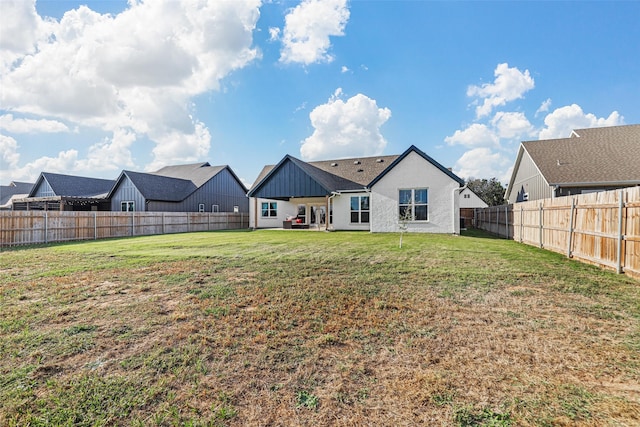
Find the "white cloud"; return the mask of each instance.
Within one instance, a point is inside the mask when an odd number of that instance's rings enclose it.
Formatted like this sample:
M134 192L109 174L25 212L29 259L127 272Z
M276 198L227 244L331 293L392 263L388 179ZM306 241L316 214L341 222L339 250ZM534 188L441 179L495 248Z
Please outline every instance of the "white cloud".
M547 98L540 106L536 111L535 113L535 117L536 117L541 113L543 113L548 112L552 103L552 102L551 98Z
M99 129L119 135L132 134L133 141L145 135L157 145L153 151L161 161L166 160L165 153L175 152L175 141L186 141L185 148L195 149L190 153L181 152L180 159L206 155L209 146L206 129L194 124L191 97L219 89L220 81L235 70L242 68L261 55L253 46L252 34L259 17L260 0L231 1L193 0L130 1L127 9L117 15L99 14L85 6L66 12L60 21L42 21L36 14L33 1L22 0L7 2L2 0L2 42L7 39L4 32L10 18L4 13L5 9L15 10L24 25L11 34L11 45L3 44L3 71L0 75L0 105L16 117L25 114L41 118L64 120L67 124ZM49 123L35 120L22 125L29 124L42 131L43 124ZM23 50L19 56L6 61L8 51ZM122 145L110 143L108 147L122 154ZM91 147L99 152L107 146Z
M0 172L9 170L17 167L20 156L18 152L18 146L17 142L14 138L0 134Z
M103 141L95 144L90 147L87 159L80 160L74 169L79 170L96 171L116 170L133 167L134 163L132 159L130 148L137 138L134 133L122 130L117 130L111 139L106 139Z
M345 73L350 71L350 69L346 66L342 66L341 69L341 73Z
M51 157L45 156L28 163L22 167L16 167L11 170L0 170L0 181L20 181L33 182L39 175L42 171L57 173L63 173L67 174L76 170L78 159L78 151L73 149L65 151L59 153L57 157Z
M1 116L0 117L0 128L11 133L46 133L69 132L69 128L63 123L58 121L42 119L38 120L28 119L15 119L12 114L6 114Z
M280 36L280 28L274 27L270 27L269 30L269 36L270 34L269 40L271 41L275 41L279 40Z
M190 134L179 132L169 133L155 138L161 142L152 150L155 157L154 161L145 168L149 171L153 171L170 164L194 162L203 157L208 153L211 142L211 136L209 131L203 123L197 122L194 125L194 131Z
M624 117L620 115L617 111L613 111L607 118L599 118L591 113L585 114L580 106L575 104L558 108L544 118L545 127L539 133L538 138L543 139L568 138L574 129L579 129L596 127L615 126L624 124Z
M506 103L523 97L526 92L534 88L535 84L528 70L521 72L517 67L509 68L507 63L498 64L494 72L495 78L494 82L490 84L486 83L481 86L472 85L468 87L467 95L471 97L477 97L484 101L476 109L476 114L478 118L486 116L490 114L494 107L505 105Z
M491 123L500 138L509 139L519 138L532 135L534 131L534 127L522 112L497 112L491 121Z
M326 104L318 105L309 115L314 131L312 135L303 141L300 151L302 158L307 161L323 159L378 155L382 153L387 143L381 133L380 128L391 116L391 111L387 108L378 108L376 101L362 94L358 94L350 98L345 102L339 97L343 91L339 88Z
M502 182L508 182L509 174L505 171L512 161L500 153L494 152L489 148L485 147L481 147L470 150L464 153L456 163L453 169L456 175L466 179L473 178L486 178L495 177Z
M290 11L285 18L285 25L282 37L283 47L281 53L280 61L286 63L301 63L305 65L318 62L331 62L334 57L328 53L331 46L330 36L343 36L345 27L350 16L350 12L347 6L347 0L305 0Z
M34 52L36 43L45 36L46 30L46 22L42 20L36 11L35 4L35 0L1 0L0 5L0 57L2 60L3 66L7 66L21 54Z
M495 132L486 125L484 124L475 123L463 130L456 130L454 134L445 138L445 142L449 145L462 145L468 147L478 147L499 146L499 139Z

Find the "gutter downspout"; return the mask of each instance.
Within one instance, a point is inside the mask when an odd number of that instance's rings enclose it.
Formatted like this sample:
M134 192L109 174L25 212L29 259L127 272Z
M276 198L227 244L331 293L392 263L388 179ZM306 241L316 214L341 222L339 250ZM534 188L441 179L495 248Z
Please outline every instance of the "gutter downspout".
M369 209L370 213L369 224L369 232L372 233L373 233L372 228L372 211L373 213L372 205L371 190L369 187L365 187L364 189L369 198Z
M454 188L452 194L452 217L453 235L460 235L460 231L458 228L458 233L456 233L456 200L459 204L459 195L468 187L466 182L462 187ZM458 226L459 228L460 209L458 203ZM456 198L455 192L458 192Z
M331 202L334 197L339 195L342 193L338 192L332 191L330 196L328 197L327 202L327 211L326 216L327 214L326 225L326 231L334 231L332 220L332 213Z

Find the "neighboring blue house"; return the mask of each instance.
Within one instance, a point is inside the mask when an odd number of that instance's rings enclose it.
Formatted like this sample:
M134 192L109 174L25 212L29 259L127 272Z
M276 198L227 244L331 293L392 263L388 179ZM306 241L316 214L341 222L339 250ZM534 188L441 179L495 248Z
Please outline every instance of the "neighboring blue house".
M45 172L42 172L26 197L22 199L14 199L13 204L13 210L47 210L74 211L109 210L110 205L106 197L113 185L113 180L100 179Z
M108 195L111 211L145 211L168 212L234 212L249 213L249 206L246 188L228 165L214 166L206 163L200 163L165 167L153 173L143 173L123 170Z
M0 210L12 210L13 200L17 198L22 198L26 197L31 190L34 184L30 183L19 182L13 181L7 186L0 186Z

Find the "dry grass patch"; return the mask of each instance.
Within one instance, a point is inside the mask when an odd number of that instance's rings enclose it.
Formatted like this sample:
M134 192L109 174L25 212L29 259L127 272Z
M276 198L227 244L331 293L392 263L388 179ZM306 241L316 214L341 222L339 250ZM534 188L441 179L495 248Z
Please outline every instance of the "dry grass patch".
M197 233L64 245L7 251L0 254L0 312L0 425L311 425L450 425L467 426L634 425L640 423L640 311L638 282L567 260L558 255L477 234L463 237L406 235L401 249L397 248L397 236L362 233L296 233L263 231L248 233Z

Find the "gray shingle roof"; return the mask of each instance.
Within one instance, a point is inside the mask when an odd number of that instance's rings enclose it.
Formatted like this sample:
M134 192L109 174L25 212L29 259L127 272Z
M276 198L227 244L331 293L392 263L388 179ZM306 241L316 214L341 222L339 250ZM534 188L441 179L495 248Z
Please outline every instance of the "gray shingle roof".
M176 202L182 201L203 185L205 184L224 169L228 169L230 173L244 189L244 186L227 165L217 166L212 166L207 162L200 163L166 166L155 172L149 173L145 173L129 171L123 171L122 175L127 175L141 194L148 200Z
M114 180L100 179L44 172L42 172L38 180L29 193L29 197L33 197L33 193L40 184L42 179L47 181L56 196L76 197L85 198L98 198L105 197L109 192L115 182Z
M640 125L620 126L574 130L570 138L532 141L522 142L523 147L535 163L546 180L550 185L561 184L587 184L628 183L632 185L640 182Z
M127 176L144 197L146 200L167 201L178 202L185 199L189 195L198 188L192 181L184 179L170 177L147 173L142 173L130 171L123 171L123 174Z
M321 161L303 162L307 164L346 180L359 184L361 188L365 186L386 169L393 161L399 157L398 155L390 155L388 156L381 156L356 158L338 159ZM252 188L262 180L276 165L267 165L262 170L253 184Z
M291 156L287 156L311 177L329 191L344 190L354 190L363 187L358 183L338 175L322 169L311 163L307 163Z
M220 166L212 166L208 162L180 165L166 166L151 174L188 180L192 181L197 187L200 187L221 171L227 167L226 165Z
M7 186L0 186L0 206L6 205L13 195L27 195L31 190L34 184L32 183L17 182L13 181Z

